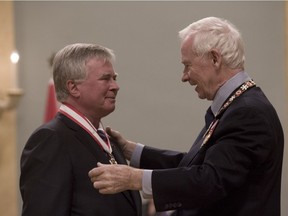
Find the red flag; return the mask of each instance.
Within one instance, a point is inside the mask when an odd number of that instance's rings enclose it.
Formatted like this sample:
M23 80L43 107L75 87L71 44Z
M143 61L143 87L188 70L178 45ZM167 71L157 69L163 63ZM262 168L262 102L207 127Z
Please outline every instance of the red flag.
M57 102L55 90L54 85L53 79L50 79L48 83L48 89L46 103L46 107L45 111L44 122L47 122L54 118L55 115L58 111L58 102Z

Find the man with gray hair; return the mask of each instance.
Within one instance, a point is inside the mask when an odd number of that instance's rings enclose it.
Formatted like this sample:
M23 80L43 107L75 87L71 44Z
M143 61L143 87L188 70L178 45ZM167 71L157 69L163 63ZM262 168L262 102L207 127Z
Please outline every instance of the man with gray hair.
M22 216L74 216L78 215L93 216L110 216L114 215L141 216L141 198L138 192L127 190L111 195L104 195L94 189L87 174L98 162L109 164L127 164L125 159L116 143L112 142L106 134L101 124L101 119L114 111L119 86L116 81L117 76L112 65L115 57L113 51L100 45L90 44L71 44L59 51L54 58L53 65L53 76L57 98L61 105L58 113L54 119L38 128L30 137L26 144L21 157L21 168L20 187L23 203Z
M234 25L228 21L217 17L207 17L191 24L180 32L182 62L184 66L182 81L194 86L199 98L208 100L212 102L205 117L205 125L199 134L191 148L187 153L159 149L150 147L124 139L119 132L106 128L107 132L120 143L126 157L135 168L121 165L105 165L98 162L98 166L88 173L95 188L104 194L111 194L128 189L141 190L146 197L152 197L157 211L175 210L173 215L186 216L280 216L280 201L281 179L284 139L282 127L277 114L272 105L261 90L245 71L244 64L244 47L241 35ZM122 173L122 175L113 175L113 173Z

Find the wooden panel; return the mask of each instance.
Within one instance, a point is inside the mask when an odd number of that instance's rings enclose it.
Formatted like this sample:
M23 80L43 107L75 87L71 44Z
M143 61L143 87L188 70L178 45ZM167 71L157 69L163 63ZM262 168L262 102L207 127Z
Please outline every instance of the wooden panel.
M16 130L15 111L6 111L0 118L0 215L11 216L18 216L18 205L17 192L18 188L17 165L16 136ZM4 99L6 97L7 91L11 87L11 70L10 55L14 48L14 29L13 2L9 1L0 1L0 71L0 99Z

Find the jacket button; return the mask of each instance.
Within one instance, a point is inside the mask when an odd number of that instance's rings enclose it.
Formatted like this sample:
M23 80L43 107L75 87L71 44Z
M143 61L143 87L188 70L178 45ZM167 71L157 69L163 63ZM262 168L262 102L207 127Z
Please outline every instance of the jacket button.
M182 206L182 203L177 203L177 206L178 208Z

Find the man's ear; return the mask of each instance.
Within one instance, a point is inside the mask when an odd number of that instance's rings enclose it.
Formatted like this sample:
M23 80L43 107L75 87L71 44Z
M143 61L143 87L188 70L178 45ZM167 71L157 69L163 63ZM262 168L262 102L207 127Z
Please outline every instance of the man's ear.
M211 55L212 64L214 64L214 66L219 67L221 64L222 58L221 60L221 55L218 51L218 50L211 49L213 50L210 51Z
M77 85L76 85L75 81L71 80L68 80L66 83L66 87L69 93L72 97L78 97L80 96L80 92Z

